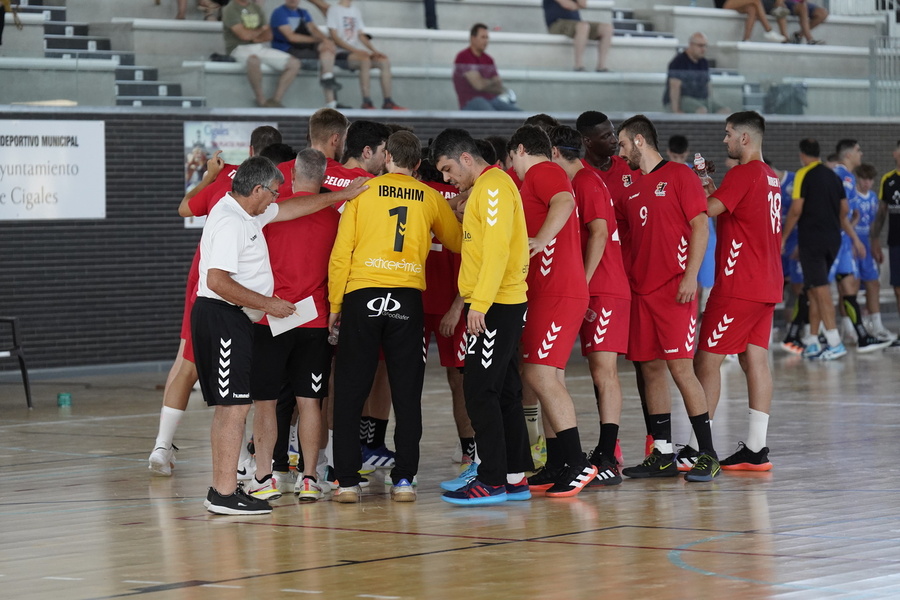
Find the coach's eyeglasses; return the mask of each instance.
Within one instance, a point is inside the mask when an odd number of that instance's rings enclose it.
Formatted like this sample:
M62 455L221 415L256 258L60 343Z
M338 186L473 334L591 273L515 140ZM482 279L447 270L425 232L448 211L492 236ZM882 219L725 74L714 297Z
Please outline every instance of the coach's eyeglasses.
M277 198L279 194L277 190L273 190L267 186L263 185L259 186L265 189L270 192L273 196L273 197Z

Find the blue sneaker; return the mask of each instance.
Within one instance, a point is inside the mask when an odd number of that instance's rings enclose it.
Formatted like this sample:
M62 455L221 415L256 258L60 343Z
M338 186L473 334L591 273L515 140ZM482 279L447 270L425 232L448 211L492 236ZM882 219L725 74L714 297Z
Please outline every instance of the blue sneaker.
M492 505L506 502L508 498L505 485L494 486L485 484L476 479L474 479L467 485L455 491L446 491L441 497L443 501L453 504L467 506L473 506Z
M818 359L825 349L819 342L815 342L807 345L802 354L803 358L814 359Z
M839 343L838 345L833 347L827 345L817 358L820 360L829 361L838 359L846 355L847 351L843 343Z
M465 467L457 478L445 481L440 484L441 489L448 491L455 491L467 485L477 477L478 463L476 462L471 462Z
M523 477L519 482L514 484L506 483L505 485L507 500L512 501L522 501L531 499L532 496L527 478Z
M362 449L363 469L393 468L395 464L394 452L390 451L385 445L379 448L371 449L365 446Z

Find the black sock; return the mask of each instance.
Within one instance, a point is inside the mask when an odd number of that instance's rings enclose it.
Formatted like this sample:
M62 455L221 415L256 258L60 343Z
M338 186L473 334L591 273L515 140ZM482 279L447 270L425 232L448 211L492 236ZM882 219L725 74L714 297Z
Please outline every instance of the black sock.
M653 430L649 412L648 413L645 391L645 385L639 361L633 363L635 370L637 388L641 402L641 406L647 435L652 435Z
M851 321L859 339L865 339L869 334L862 322L860 308L857 299L855 295L848 295L843 297L843 303L846 314Z
M797 340L801 339L803 328L808 322L808 312L809 314L808 297L806 292L801 292L797 299L795 306L792 320L788 327L786 339L792 339Z
M385 442L386 432L388 424L388 420L377 419L373 417L368 417L374 424L372 434L367 443L368 448L373 449L377 449L385 446Z
M374 420L370 417L366 416L362 416L360 420L360 425L359 438L361 444L368 444L369 441L373 433L375 425Z
M671 443L671 413L660 413L662 414L649 415L651 430L651 434L655 440L667 442Z
M615 423L602 423L600 429L600 442L598 445L603 456L609 460L615 461L615 450L619 428L619 425Z
M576 426L562 431L557 432L557 439L561 446L561 449L564 455L566 464L571 467L581 467L586 466L587 460L581 447L579 434Z
M699 452L709 454L715 457L716 455L713 444L711 431L711 427L709 421L709 413L706 412L696 416L689 417L690 422L697 439L699 447Z
M565 465L564 451L561 443L558 438L546 438L547 455L546 468L551 469L559 469Z
M467 457L474 461L475 457L475 441L474 437L465 438L461 437L459 438L463 457Z

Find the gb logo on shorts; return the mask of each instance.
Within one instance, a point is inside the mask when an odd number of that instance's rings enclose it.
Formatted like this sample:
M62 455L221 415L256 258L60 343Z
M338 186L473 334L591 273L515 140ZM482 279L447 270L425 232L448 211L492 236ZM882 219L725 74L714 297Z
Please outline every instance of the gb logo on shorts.
M374 298L367 303L367 308L373 312L368 317L379 317L386 313L392 313L398 311L401 307L401 303L391 296L390 292L383 297L378 297Z

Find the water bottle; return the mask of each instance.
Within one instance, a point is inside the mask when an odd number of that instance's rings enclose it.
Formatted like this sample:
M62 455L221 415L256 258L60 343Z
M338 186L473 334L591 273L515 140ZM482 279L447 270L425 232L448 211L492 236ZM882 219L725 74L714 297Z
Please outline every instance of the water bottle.
M336 346L338 343L340 323L339 320L333 327L329 335L327 340L330 345Z
M700 153L696 153L693 161L694 169L700 178L703 179L707 178L706 162Z

